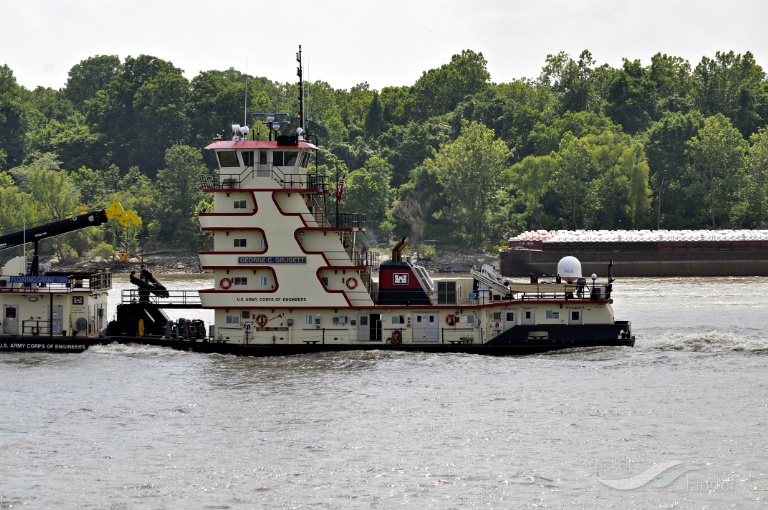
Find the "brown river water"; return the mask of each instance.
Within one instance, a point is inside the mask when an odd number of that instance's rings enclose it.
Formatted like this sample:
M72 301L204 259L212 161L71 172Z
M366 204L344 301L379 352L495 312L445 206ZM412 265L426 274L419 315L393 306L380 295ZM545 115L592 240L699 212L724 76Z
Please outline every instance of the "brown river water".
M658 508L683 509L768 508L768 278L662 279L617 280L614 294L617 319L631 320L638 344L633 348L597 348L526 357L351 352L275 358L247 358L189 353L137 346L109 346L90 349L83 354L5 353L0 357L0 509L19 508L111 509L392 508L445 509L488 508L575 509ZM208 278L168 275L161 280L173 289L210 287ZM112 302L128 284L119 279Z

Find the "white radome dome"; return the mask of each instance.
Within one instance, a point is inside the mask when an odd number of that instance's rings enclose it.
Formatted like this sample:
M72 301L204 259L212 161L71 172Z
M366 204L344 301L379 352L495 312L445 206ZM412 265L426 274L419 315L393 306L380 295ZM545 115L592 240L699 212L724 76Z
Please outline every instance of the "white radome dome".
M566 256L559 261L557 267L557 275L559 275L564 282L572 283L582 276L580 261L576 257L570 256Z

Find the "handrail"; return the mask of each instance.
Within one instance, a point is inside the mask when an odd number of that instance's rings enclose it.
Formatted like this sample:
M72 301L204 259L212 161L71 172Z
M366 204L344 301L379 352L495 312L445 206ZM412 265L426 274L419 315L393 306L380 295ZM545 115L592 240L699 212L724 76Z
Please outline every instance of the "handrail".
M334 217L334 221L330 223L335 227L340 228L349 228L366 229L366 215L363 213L339 213Z
M162 298L150 293L150 291L139 289L124 289L121 293L121 304L142 303L148 303L163 306L163 305L172 306L201 306L201 301L199 291L195 290L168 290L168 297Z
M256 165L247 167L241 173L217 173L200 175L200 184L203 189L239 189L249 176L252 178L257 177L271 177L284 189L310 189L324 192L328 189L327 176L319 174L299 173L286 173L281 167L274 165L269 169L264 169Z

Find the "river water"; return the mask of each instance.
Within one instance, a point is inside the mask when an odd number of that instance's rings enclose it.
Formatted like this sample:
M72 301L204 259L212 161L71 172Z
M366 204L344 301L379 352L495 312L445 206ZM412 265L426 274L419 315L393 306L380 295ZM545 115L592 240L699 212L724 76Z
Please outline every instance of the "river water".
M635 348L597 348L526 357L384 353L339 353L261 359L187 353L137 346L109 346L92 349L82 354L4 353L0 358L0 508L156 509L345 508L407 508L430 509L500 508L573 509L659 508L678 509L768 508L768 319L767 278L667 279L619 279L614 294L617 318L632 320L637 343ZM170 288L207 287L210 282L188 278L164 278Z

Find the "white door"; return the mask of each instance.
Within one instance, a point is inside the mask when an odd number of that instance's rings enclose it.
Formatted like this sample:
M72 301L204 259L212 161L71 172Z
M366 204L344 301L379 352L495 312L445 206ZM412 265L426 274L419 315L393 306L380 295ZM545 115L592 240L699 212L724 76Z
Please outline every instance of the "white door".
M54 335L61 334L63 325L63 314L62 305L54 305L51 314L51 306L48 306L49 314L49 318L51 326L51 330Z
M522 310L521 323L523 325L535 325L535 309L531 308Z
M568 314L569 312L569 324L574 325L578 325L582 324L583 309L579 308L570 308Z
M19 333L18 325L19 309L18 305L4 305L3 310L2 328L3 334L12 335L18 335Z
M412 326L413 342L439 342L439 325L437 313L412 313Z
M517 324L516 320L517 316L516 310L507 309L502 312L503 324L503 330L505 331L513 327Z

